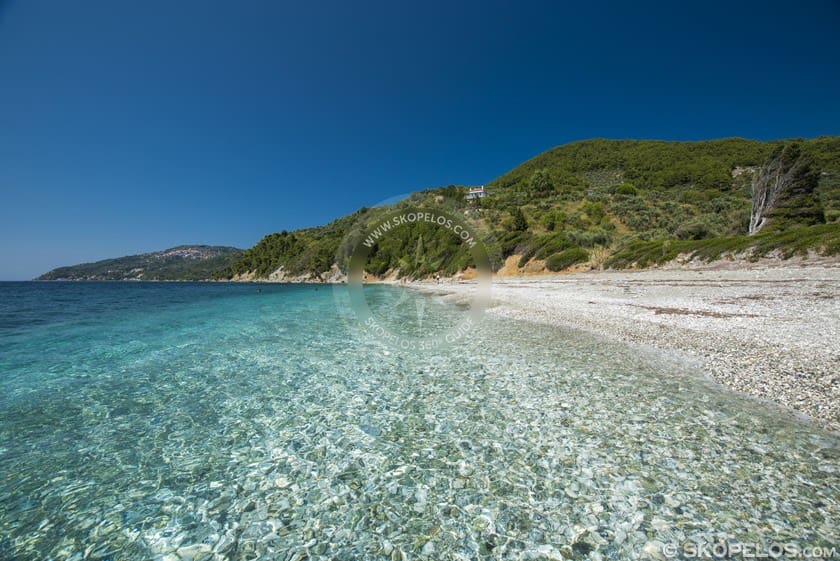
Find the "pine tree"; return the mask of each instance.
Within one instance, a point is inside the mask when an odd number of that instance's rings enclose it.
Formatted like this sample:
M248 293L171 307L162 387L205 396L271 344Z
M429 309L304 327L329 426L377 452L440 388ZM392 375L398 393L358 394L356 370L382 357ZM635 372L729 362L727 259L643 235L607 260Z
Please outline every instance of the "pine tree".
M528 223L526 218L520 207L514 207L512 214L513 221L512 228L515 231L526 231L528 227Z

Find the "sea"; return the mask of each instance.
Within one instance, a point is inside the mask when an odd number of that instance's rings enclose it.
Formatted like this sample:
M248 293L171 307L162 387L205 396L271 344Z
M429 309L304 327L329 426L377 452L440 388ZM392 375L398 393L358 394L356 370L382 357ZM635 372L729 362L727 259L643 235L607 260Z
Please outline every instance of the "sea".
M451 560L496 559L502 560L743 558L745 553L778 558L836 558L840 555L840 452L838 437L791 413L716 385L695 365L656 350L616 343L583 333L482 314L463 320L469 306L400 286L362 287L363 311L346 286L228 283L0 282L0 559L7 560Z

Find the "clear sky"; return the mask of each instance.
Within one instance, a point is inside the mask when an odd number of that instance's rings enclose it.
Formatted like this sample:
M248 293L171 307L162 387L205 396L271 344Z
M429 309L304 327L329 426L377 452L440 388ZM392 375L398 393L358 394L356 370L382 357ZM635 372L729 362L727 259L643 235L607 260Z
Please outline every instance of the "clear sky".
M28 279L57 266L194 243L250 247L268 232L321 224L337 216L408 191L449 184L482 184L552 146L589 137L683 139L808 137L840 133L840 6L836 0L691 2L437 1L341 1L83 0L0 0L0 279Z

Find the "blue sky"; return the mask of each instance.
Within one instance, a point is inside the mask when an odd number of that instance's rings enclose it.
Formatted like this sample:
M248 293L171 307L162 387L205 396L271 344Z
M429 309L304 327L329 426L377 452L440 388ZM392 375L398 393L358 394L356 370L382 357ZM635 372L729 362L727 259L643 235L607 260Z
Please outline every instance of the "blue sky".
M0 279L28 279L56 266L166 248L188 242L250 247L268 232L314 225L395 195L431 186L484 183L551 146L589 137L703 139L733 136L763 139L840 134L840 3L832 0L793 2L609 2L513 1L333 2L147 0L142 2L35 0L0 2Z

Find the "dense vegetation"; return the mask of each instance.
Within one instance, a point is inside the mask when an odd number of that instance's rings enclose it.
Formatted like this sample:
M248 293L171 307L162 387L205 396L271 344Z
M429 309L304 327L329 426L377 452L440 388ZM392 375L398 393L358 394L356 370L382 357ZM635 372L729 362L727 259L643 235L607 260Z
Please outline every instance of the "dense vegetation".
M734 252L755 258L778 249L784 257L803 252L837 253L840 215L840 137L823 137L810 140L762 142L739 139L693 142L590 140L560 146L537 156L487 185L488 196L471 204L464 199L466 188L453 186L414 193L408 200L387 207L365 208L322 227L268 235L220 275L225 278L248 273L262 278L281 268L287 274L324 279L332 267L345 271L351 251L384 217L402 208L440 209L472 223L499 268L507 257L517 255L520 268L533 261L555 271L585 260L592 266L630 267L665 262L685 252L707 260ZM472 254L451 232L431 224L417 223L397 228L378 240L365 268L370 274L421 277L434 273L453 274L475 264ZM766 230L756 236L746 236L750 219L752 181L763 162L789 147L785 152L801 159L811 188L788 197L774 212Z
M230 247L195 245L197 246L179 246L163 251L123 257L55 269L41 276L37 280L205 280L213 277L236 261L242 255L242 250Z
M469 203L464 186L451 186L418 192L393 205L363 209L320 227L272 233L244 252L230 248L204 248L201 258L149 254L54 270L40 278L133 279L267 278L273 275L324 280L347 271L355 249L383 222L396 213L422 210L468 226L481 247L488 251L494 268L501 268L514 255L514 266L558 271L581 263L590 267L643 267L688 255L707 260L735 255L752 259L775 253L785 257L810 252L840 254L840 136L807 140L762 142L739 139L693 142L613 140L594 139L556 147L528 161L487 185L487 197ZM453 231L424 220L399 225L377 239L365 254L364 270L372 275L420 278L438 273L452 275L476 265L476 255ZM769 163L777 162L780 170L796 170L790 185L776 205L766 213L767 220L758 235L749 236L753 181L771 167Z
M409 212L421 208L441 215L446 213L466 226L476 225L474 221L462 216L463 211L476 213L475 210L464 209L462 204L453 202L463 200L464 189L455 187L417 193L394 205L362 209L322 227L289 232L285 231L268 235L222 273L222 278L231 278L238 275L251 274L261 279L280 269L287 275L325 279L335 267L346 273L354 251L377 226L402 210ZM412 222L393 230L376 241L364 270L376 276L399 270L402 276L422 277L435 273L454 274L475 264L469 249L451 231L426 222Z
M589 255L587 251L578 247L573 247L552 255L546 260L546 268L551 271L560 271L576 264L585 262L589 259Z
M624 246L607 259L606 265L616 268L624 268L632 266L642 267L669 262L682 255L687 259L696 258L706 261L716 259L724 255L734 255L739 254L752 261L775 253L784 258L800 255L819 247L821 253L828 255L840 254L840 225L834 223L763 232L753 236L716 237L698 240L666 240L634 241Z

